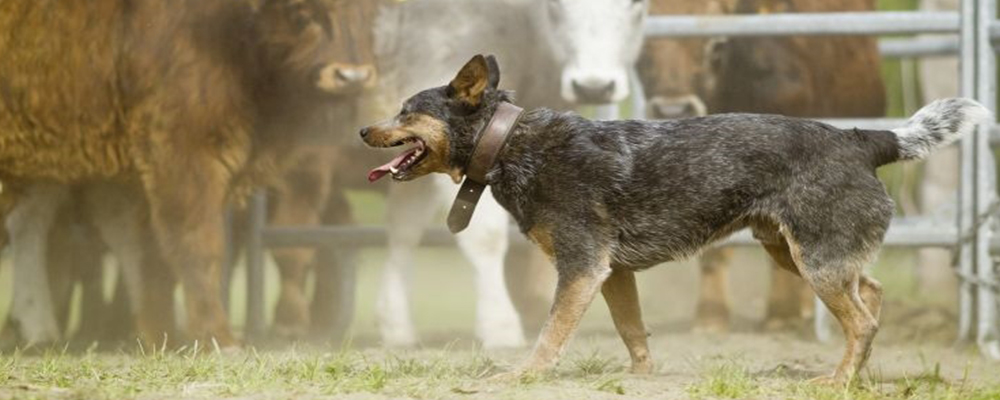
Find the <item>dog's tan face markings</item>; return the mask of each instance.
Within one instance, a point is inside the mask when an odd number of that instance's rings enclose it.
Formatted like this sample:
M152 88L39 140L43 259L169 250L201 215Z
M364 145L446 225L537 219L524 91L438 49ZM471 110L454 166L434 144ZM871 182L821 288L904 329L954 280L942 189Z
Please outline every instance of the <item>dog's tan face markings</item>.
M446 130L446 123L429 115L420 113L404 113L387 122L368 128L369 132L364 139L369 146L376 147L391 147L400 146L407 143L415 143L421 149L412 163L392 174L394 179L402 181L411 180L435 172L446 173L455 177L458 172L449 166L450 148L450 142Z

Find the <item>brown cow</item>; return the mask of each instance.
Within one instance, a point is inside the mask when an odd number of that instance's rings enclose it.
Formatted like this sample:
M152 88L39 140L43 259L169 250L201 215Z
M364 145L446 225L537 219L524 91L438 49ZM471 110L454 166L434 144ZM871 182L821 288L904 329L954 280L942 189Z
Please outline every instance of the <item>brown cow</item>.
M184 286L190 337L225 347L236 345L221 305L218 269L222 251L222 211L228 201L238 197L247 187L267 181L302 134L293 128L330 106L343 94L354 93L374 77L373 67L351 65L342 49L350 49L332 15L347 12L364 1L268 0L257 6L248 1L210 1L97 0L85 2L0 2L0 113L0 181L11 187L24 187L40 181L75 183L96 180L138 181L148 201L150 228L165 262ZM139 322L144 340L159 342L166 318L161 312L172 284L148 286L147 291L163 294L143 304Z
M657 119L691 117L705 115L708 111L704 100L708 95L712 77L707 69L706 54L710 40L697 38L681 39L655 38L647 40L637 66L638 76L643 86L648 103L646 112L648 117ZM699 260L702 277L696 316L696 328L712 331L723 331L728 327L729 311L725 294L727 290L724 269L731 256L731 250L727 248L714 248L706 251ZM712 1L692 0L655 0L650 3L650 13L654 15L690 15L723 14L732 9L735 0Z
M880 74L880 62L876 40L865 37L746 37L710 42L694 40L674 41L662 39L648 41L639 70L648 96L663 96L668 101L652 99L650 113L654 116L681 116L696 108L676 99L697 98L703 101L708 112L740 112L773 113L804 117L883 117L885 110L885 93ZM656 0L650 5L653 12L667 14L716 12L720 8L742 13L864 11L875 9L873 0L740 0L716 6L702 2L681 2L669 0ZM703 257L703 275L698 314L699 325L711 328L725 328L728 318L728 304L725 291L727 253L714 251ZM772 276L772 288L768 301L768 325L775 326L790 318L797 318L813 304L802 300L810 298L803 285L786 273L776 271Z
M358 160L349 158L355 144L356 128L363 96L356 96L347 101L340 101L319 119L300 129L322 133L316 139L294 149L285 157L291 161L278 182L273 187L269 201L269 223L280 226L305 226L325 224L345 225L353 222L343 190L347 174L339 172ZM281 278L280 293L275 307L273 332L279 337L295 339L304 337L311 332L314 337L328 340L335 329L344 327L344 316L337 317L336 300L350 297L353 292L353 281L338 278L343 269L351 269L351 251L347 249L317 251L313 248L286 247L271 250ZM374 65L373 24L379 10L386 1L359 1L350 11L336 15L343 41L350 44L347 58L354 65ZM314 299L311 304L306 294L307 275L312 268L316 272ZM368 77L369 84L374 83L374 77Z

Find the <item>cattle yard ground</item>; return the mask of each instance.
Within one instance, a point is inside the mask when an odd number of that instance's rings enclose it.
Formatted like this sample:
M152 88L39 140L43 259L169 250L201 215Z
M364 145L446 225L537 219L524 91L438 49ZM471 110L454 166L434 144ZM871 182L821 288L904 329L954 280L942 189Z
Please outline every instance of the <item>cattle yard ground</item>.
M873 356L869 373L857 387L848 389L817 386L803 380L829 369L840 351L839 346L814 344L786 334L765 336L745 334L719 336L688 334L656 334L650 344L660 363L654 376L635 376L624 373L624 349L611 331L588 331L575 341L554 376L535 377L512 383L494 383L482 378L517 361L526 351L480 352L464 341L412 351L386 351L375 348L354 350L302 347L273 351L248 350L239 354L196 356L189 350L176 352L134 349L117 353L64 354L54 349L40 356L10 355L0 358L0 398L83 398L87 399L158 398L347 398L351 399L436 398L494 399L498 398L557 399L677 398L930 399L1000 399L999 369L969 352L957 352L942 345L919 345L881 340Z
M689 331L698 276L694 262L670 264L639 274L640 295L651 333L651 348L658 367L653 376L634 376L625 371L629 357L614 330L603 300L596 299L555 374L511 383L493 383L484 378L515 365L529 350L485 351L477 348L473 339L474 299L471 270L454 248L419 250L412 289L414 318L424 344L419 349L387 350L380 347L374 317L374 301L385 253L380 249L365 250L360 256L357 313L348 342L322 345L266 345L233 354L196 355L192 348L162 350L142 347L134 343L112 346L75 343L64 348L34 349L0 354L0 399L17 398L117 399L126 398L328 398L371 399L406 398L519 398L542 399L682 398L923 399L1000 399L1000 363L985 361L972 346L954 347L954 311L926 294L915 293L912 253L886 249L873 273L885 284L887 301L883 323L868 370L858 387L849 389L813 386L806 379L831 371L842 352L842 343L817 344L806 327L774 333L758 333L752 328L763 312L768 270L759 251L744 250L732 270L730 291L734 302L734 332L729 334L700 334ZM233 322L242 325L242 271L238 271L233 296ZM5 264L0 272L0 293L10 293L10 267ZM273 304L277 280L272 266L268 278L268 304ZM364 220L378 216L377 206Z

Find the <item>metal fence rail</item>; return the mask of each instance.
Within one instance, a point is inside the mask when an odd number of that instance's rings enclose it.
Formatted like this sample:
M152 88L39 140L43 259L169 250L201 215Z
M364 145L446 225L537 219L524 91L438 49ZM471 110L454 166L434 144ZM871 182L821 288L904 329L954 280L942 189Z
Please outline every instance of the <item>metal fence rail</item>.
M960 25L959 13L954 12L839 12L835 13L807 13L752 15L659 16L649 17L645 30L647 37L676 37L747 36L829 35L901 35L927 33L957 33Z
M951 34L942 37L901 38L881 39L879 47L884 57L936 56L959 53L961 61L962 96L974 98L996 111L996 62L993 41L1000 38L1000 24L997 20L995 0L962 0L961 12L864 12L705 16L654 16L647 19L647 37L779 36L790 35L876 35ZM974 324L976 341L985 355L1000 359L1000 322L997 315L997 295L993 290L997 281L990 250L1000 247L1000 241L992 240L990 204L997 198L993 181L995 166L989 148L991 137L998 127L994 125L985 127L961 142L962 161L959 200L960 213L957 224L944 224L926 219L896 219L887 234L886 245L912 247L946 247L958 249L959 275L961 279L959 336L962 341L972 338ZM265 198L257 194L252 204L250 241L247 248L248 280L248 336L263 332L263 251L265 247L298 246L382 246L386 240L384 227L266 227ZM871 129L888 129L902 125L901 119L841 119L828 122L841 126L859 126ZM424 236L424 245L447 245L453 243L451 235L442 230L433 230ZM640 86L633 81L635 103L632 109L642 112L644 105ZM738 233L726 243L735 245L754 243L747 233ZM599 118L617 117L617 109L604 107L598 110ZM518 233L515 240L523 240Z

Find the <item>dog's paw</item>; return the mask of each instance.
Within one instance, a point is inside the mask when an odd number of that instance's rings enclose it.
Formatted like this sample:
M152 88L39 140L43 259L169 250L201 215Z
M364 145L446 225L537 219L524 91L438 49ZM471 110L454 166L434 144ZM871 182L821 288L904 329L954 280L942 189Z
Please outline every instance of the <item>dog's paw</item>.
M648 375L652 373L654 369L654 365L652 361L647 360L640 362L634 362L631 366L629 372L633 374L640 375Z

